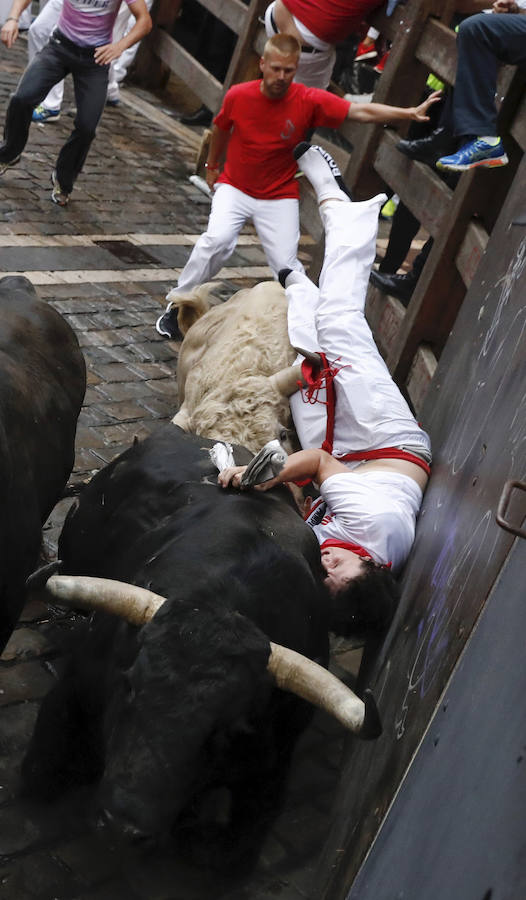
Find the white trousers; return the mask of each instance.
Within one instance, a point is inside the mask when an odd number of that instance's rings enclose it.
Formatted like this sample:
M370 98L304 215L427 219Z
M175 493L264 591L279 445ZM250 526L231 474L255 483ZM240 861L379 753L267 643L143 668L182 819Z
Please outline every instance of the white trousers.
M305 43L311 45L312 40L320 48L313 52L301 52L294 81L303 84L308 87L313 87L324 89L328 88L336 59L336 52L333 46L326 43L317 38L294 16L295 24ZM271 37L278 33L278 29L273 25L272 16L275 0L266 8L265 17L265 28L267 37Z
M228 184L220 183L214 191L207 230L196 243L189 259L180 275L176 292L186 291L213 278L232 254L235 248L240 230L248 219L252 220L275 278L280 269L285 267L304 272L303 266L297 258L297 250L300 233L299 226L299 201L291 198L270 200L256 199Z
M326 233L325 257L318 290L306 276L287 289L289 337L292 345L307 350L321 350L339 370L335 378L336 406L333 453L336 458L352 452L408 445L430 451L429 438L416 421L408 405L393 380L377 348L364 314L364 310L369 276L375 255L378 218L385 194L362 203L331 201L322 205L320 210ZM291 410L301 445L305 449L321 446L326 435L327 413L324 389L315 403L306 403L306 391L299 391L291 397Z
M28 51L29 63L33 60L34 56L44 47L57 24L63 7L63 0L49 0L30 27L28 35ZM107 96L109 100L117 100L119 96L119 82L123 80L129 67L133 61L139 46L139 42L122 53L120 57L112 63L110 67ZM122 2L115 21L113 33L113 41L119 41L135 24L135 18L129 11L128 5ZM55 110L60 109L63 101L64 81L61 81L50 90L42 104L47 110ZM153 0L146 0L146 5L150 10Z

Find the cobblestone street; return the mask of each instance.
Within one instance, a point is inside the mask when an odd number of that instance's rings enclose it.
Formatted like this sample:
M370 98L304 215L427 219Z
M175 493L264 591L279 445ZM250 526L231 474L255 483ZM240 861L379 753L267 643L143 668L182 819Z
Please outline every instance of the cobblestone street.
M60 208L50 201L50 178L57 152L72 127L73 95L68 84L61 119L48 125L32 125L29 142L20 164L0 178L0 273L26 275L42 297L63 314L78 336L88 367L88 388L77 431L76 460L70 483L83 482L132 443L134 436L144 437L176 411L176 369L178 344L158 337L154 327L168 289L174 285L195 241L206 226L210 201L189 182L201 137L200 130L182 127L156 97L133 87L123 89L121 106L106 109L86 164L67 208ZM146 859L134 853L123 854L96 836L90 827L89 798L80 793L58 805L40 806L17 794L18 768L33 727L40 700L53 682L60 665L60 638L72 628L72 617L35 602L29 603L0 663L0 900L208 900L212 897L246 900L315 898L316 861L323 842L337 780L344 732L320 713L298 746L285 808L268 840L258 866L248 881L238 883L199 871L167 855ZM271 276L253 230L244 229L237 251L217 278L219 298ZM27 41L22 38L10 52L0 47L0 115L4 117L7 101L26 62ZM59 502L44 529L44 550L49 559L55 556L57 539L70 498ZM307 261L310 241L303 238L301 256ZM341 657L346 670L353 666Z

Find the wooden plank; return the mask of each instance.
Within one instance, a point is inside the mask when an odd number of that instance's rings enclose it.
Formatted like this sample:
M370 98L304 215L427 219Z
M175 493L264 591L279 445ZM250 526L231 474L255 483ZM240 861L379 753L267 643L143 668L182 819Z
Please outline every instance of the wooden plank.
M429 233L434 236L438 233L450 209L453 193L429 166L413 161L395 149L399 139L399 134L387 128L383 133L374 161L375 169L388 184L397 192L401 199Z
M468 227L455 261L458 270L466 287L468 289L474 277L481 259L485 251L489 238L487 231L479 222L471 222Z
M166 32L157 27L153 33L152 47L156 55L176 74L191 86L192 91L198 96L207 107L213 111L219 109L223 90L221 83L185 49Z
M448 337L463 300L465 288L455 264L458 248L464 238L473 209L485 208L487 193L494 191L500 173L496 170L491 172L492 178L486 178L488 173L480 170L471 170L463 174L453 195L452 201L442 226L436 232L433 246L402 324L395 349L388 359L388 365L398 383L405 383L410 366L419 344L424 341L433 345L435 353L439 355Z
M517 109L511 126L510 133L523 151L526 152L526 94L525 94Z
M454 31L435 19L430 18L426 23L420 40L415 51L416 56L426 67L443 81L450 85L455 83L457 59L456 38Z
M193 129L185 126L176 121L161 110L140 97L134 92L125 87L121 87L120 92L120 98L124 105L128 106L155 124L173 135L182 145L186 149L190 149L195 153L199 145L199 138Z
M417 417L421 415L425 400L437 367L437 360L432 350L426 345L421 345L418 349L413 361L407 382L407 392L412 405Z
M259 27L259 16L263 14L268 4L266 0L250 0L250 1L242 27L239 32L238 40L225 78L223 89L224 94L231 85L239 81L244 80L247 63L251 55L256 33Z
M246 5L239 0L198 0L199 4L205 8L235 33L239 35L243 29L248 10Z

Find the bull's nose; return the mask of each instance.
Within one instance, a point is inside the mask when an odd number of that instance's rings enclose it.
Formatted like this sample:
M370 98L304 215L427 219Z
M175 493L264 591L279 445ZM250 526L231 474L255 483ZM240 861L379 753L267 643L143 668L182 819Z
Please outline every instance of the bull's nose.
M100 829L109 828L122 839L129 843L138 844L146 848L154 844L154 838L148 833L143 830L136 824L127 820L115 813L103 808L99 812L97 819L97 827Z

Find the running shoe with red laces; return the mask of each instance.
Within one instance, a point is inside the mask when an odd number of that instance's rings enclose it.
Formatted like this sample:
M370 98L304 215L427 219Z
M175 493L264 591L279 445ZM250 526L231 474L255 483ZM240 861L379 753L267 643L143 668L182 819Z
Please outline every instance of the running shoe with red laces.
M382 57L378 63L374 67L374 71L378 73L378 74L382 74L384 70L387 60L389 56L389 51L387 51Z
M378 55L375 42L371 44L367 44L363 40L358 46L355 57L355 62L360 62L377 57Z

